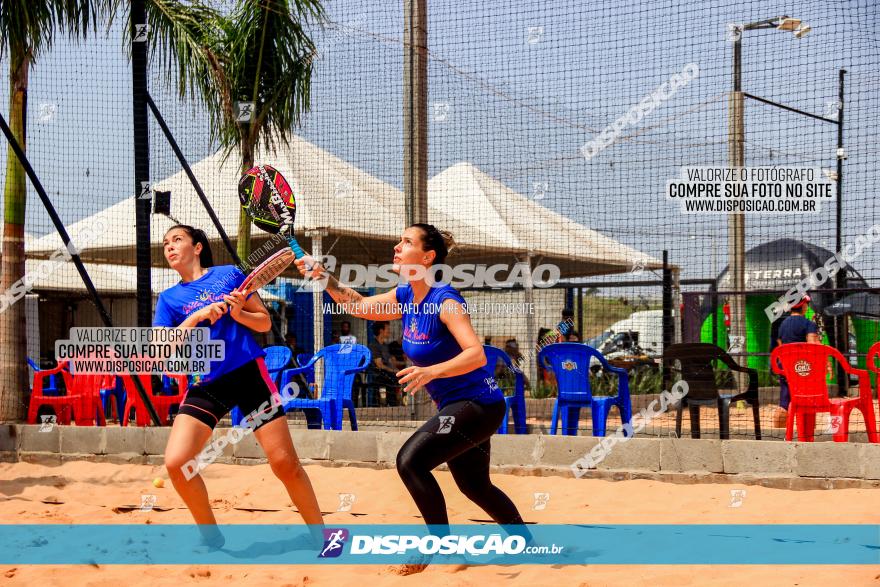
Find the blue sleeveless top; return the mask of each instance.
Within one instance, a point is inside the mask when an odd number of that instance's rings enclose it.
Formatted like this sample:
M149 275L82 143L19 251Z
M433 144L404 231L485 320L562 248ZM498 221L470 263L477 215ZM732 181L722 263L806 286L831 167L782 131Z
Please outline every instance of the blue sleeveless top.
M162 292L157 302L153 322L153 326L177 327L192 313L203 307L223 300L223 295L229 293L244 281L245 275L234 265L210 266L206 274L192 282L181 282ZM265 355L248 328L236 321L228 313L220 317L212 326L208 321L204 321L197 326L210 326L210 340L222 340L225 344L225 359L221 361L211 361L209 374L196 374L195 378L191 378L191 384L198 382L206 383L214 380L257 358Z
M439 313L444 300L450 299L466 305L464 298L448 284L432 287L419 305L413 303L414 294L410 283L396 288L397 301L402 306L403 334L402 349L415 366L424 367L442 363L461 353L462 349L452 334L441 320ZM440 409L455 401L470 400L482 404L491 404L503 400L503 394L495 380L493 371L484 366L468 373L450 377L434 379L426 385L427 391Z

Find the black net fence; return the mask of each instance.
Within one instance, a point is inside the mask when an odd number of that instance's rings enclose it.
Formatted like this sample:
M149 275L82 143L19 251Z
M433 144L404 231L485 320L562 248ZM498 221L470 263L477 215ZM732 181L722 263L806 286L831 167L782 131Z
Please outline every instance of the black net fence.
M331 263L337 276L365 297L393 289L382 276L408 223L409 174L426 176L427 221L452 233L458 245L447 260L470 309L478 340L504 351L515 367L489 366L521 416L528 432L550 433L560 402L559 376L537 357L551 342L585 342L627 375L632 413L647 407L676 377L659 359L671 343L712 342L758 373L759 417L764 439L784 436L778 418L779 383L769 366L774 327L765 309L845 246L860 244L845 273L809 287L822 298L806 315L820 317L822 340L842 350L854 369L864 369L869 348L880 339L880 312L871 313L880 280L880 213L875 203L880 63L876 7L868 1L672 3L496 2L470 5L427 1L427 48L424 80L412 65L406 10L419 2L365 4L340 0L325 4L322 17L295 15L314 47L271 30L257 42L260 19L244 22L243 5L259 17L293 10L283 2L212 4L218 15L251 30L238 33L255 48L248 56L251 73L226 72L258 83L179 96L176 63L169 60L157 21L148 30L147 90L179 151L177 155L153 111L148 114L149 184L136 190L131 45L123 12L84 39L72 40L60 31L29 66L24 117L28 157L73 240L116 326L138 325L137 246L145 244L134 215L138 196L150 203L151 311L160 294L181 280L163 256L162 237L176 223L205 229L218 264L235 263L180 160L184 158L238 256L251 268L285 243L252 227L248 248L239 243L238 177L249 164L271 163L289 178L297 195L296 237L303 247ZM3 256L15 250L11 224L22 225L28 283L3 304L4 409L22 419L36 371L28 370L26 390L15 376L29 356L38 369L56 366L55 343L75 326L101 326L101 316L71 260L54 254L64 246L32 186L4 149L6 227ZM353 378L351 398L361 428L415 428L436 410L424 388L408 396L392 375L410 363L401 348L406 323L390 320L387 331L334 307L332 298L288 271L260 294L272 317L273 330L255 335L260 346L288 346L278 372L303 364L324 347L364 345L379 360ZM800 197L794 208L750 211L735 220L729 211L667 195L667 182L687 179L687 169L732 166L813 170L808 184L840 187L838 198ZM307 109L281 133L269 126L249 149L212 128L219 108L229 108L240 130L271 100L289 101L286 77L309 65ZM600 396L620 393L616 373L590 357L573 366ZM753 408L739 399L730 406L730 437L755 438ZM320 362L317 370L290 376L304 397L320 397L328 375ZM675 435L676 411L671 407L646 423L640 435ZM568 422L571 433L595 434L590 401ZM701 436L721 436L717 407L703 406ZM736 238L742 238L742 283L728 270ZM15 128L14 92L0 95L0 109ZM855 376L847 392L836 373L828 376L831 393L858 394ZM832 315L825 311L834 304L859 302L866 308ZM719 367L721 389L746 385ZM622 423L614 406L606 420L609 434ZM426 138L427 154L417 155L411 136ZM424 118L417 116L421 96L410 88L426 88ZM292 409L287 418L305 426L306 413ZM852 433L864 430L862 415L854 411ZM693 431L688 409L684 409L682 435ZM11 53L5 50L0 65L9 72ZM817 438L833 423L818 421ZM425 123L411 135L409 119Z

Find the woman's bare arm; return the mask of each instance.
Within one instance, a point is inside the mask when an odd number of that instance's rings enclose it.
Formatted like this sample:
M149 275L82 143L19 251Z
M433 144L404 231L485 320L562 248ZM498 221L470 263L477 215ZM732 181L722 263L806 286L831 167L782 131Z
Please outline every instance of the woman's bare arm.
M307 259L303 258L295 260L295 265L303 276L310 277L316 281L326 280L326 291L334 301L340 305L345 313L359 318L377 321L387 321L401 318L401 313L397 300L395 290L372 296L365 297L351 288L342 285L316 261L310 268L306 267Z

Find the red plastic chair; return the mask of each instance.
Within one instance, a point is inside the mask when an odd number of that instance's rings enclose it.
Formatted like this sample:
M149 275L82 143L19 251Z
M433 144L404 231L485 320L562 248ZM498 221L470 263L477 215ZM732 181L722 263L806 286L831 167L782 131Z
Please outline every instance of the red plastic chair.
M67 361L61 361L55 368L41 370L34 373L33 388L29 403L27 423L36 424L40 407L47 406L52 407L56 415L57 424L70 424L72 415L79 400L79 396L73 392L72 376L67 369ZM45 395L44 390L49 387L47 380L58 375L62 377L65 384L66 394L60 396L56 390L50 395Z
M178 393L174 395L157 395L153 388L153 379L151 374L139 374L138 376L149 396L163 425L170 423L170 407L179 405L185 397L187 389L187 375L168 374L167 376L176 381L178 385ZM126 404L121 425L128 426L131 410L135 409L135 422L137 426L147 427L150 422L149 414L143 401L138 392L131 375L121 375L126 392Z
M771 354L771 368L776 374L785 376L791 393L791 403L788 410L786 440L792 440L795 420L797 420L798 440L813 442L816 414L825 412L840 419L840 424L833 435L834 442L844 442L848 440L850 413L857 408L862 412L866 425L869 442L875 443L880 442L877 431L869 375L866 370L853 368L838 350L826 345L803 343L790 343L777 346ZM826 367L831 356L841 364L847 373L857 375L859 383L859 396L852 398L829 398L826 377Z
M78 397L73 409L73 419L77 426L96 425L106 426L106 420L100 395L101 390L114 387L113 375L106 374L73 374L71 378L71 388Z

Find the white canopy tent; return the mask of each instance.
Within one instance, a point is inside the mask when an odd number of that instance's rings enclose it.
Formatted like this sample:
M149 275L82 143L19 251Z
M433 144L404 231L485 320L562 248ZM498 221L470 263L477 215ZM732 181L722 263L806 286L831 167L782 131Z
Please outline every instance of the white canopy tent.
M468 163L458 163L429 180L428 188L429 221L454 233L459 251L448 261L490 264L527 263L530 268L541 262L558 266L562 278L629 272L637 260L647 269L662 268L662 262L533 202ZM334 254L341 263L388 264L405 223L405 202L403 192L300 137L293 137L288 145L271 152L257 152L255 160L268 162L280 170L302 196L297 200L296 227L297 239L314 254ZM81 249L82 259L92 264L134 265L136 260L135 199L129 198L67 227L72 237L101 220L109 228ZM237 185L240 174L238 152L226 156L219 152L191 166L218 218L234 243L239 216ZM171 191L171 215L179 222L203 228L212 240L216 262L227 263L231 261L184 171L154 184L154 191ZM151 256L154 267L165 267L161 246L163 234L177 221L154 213L151 218ZM26 244L28 258L46 258L62 245L59 236L53 233ZM320 292L314 293L315 349L323 346ZM257 250L271 235L253 229L253 250ZM534 323L527 326L532 345L535 337Z

